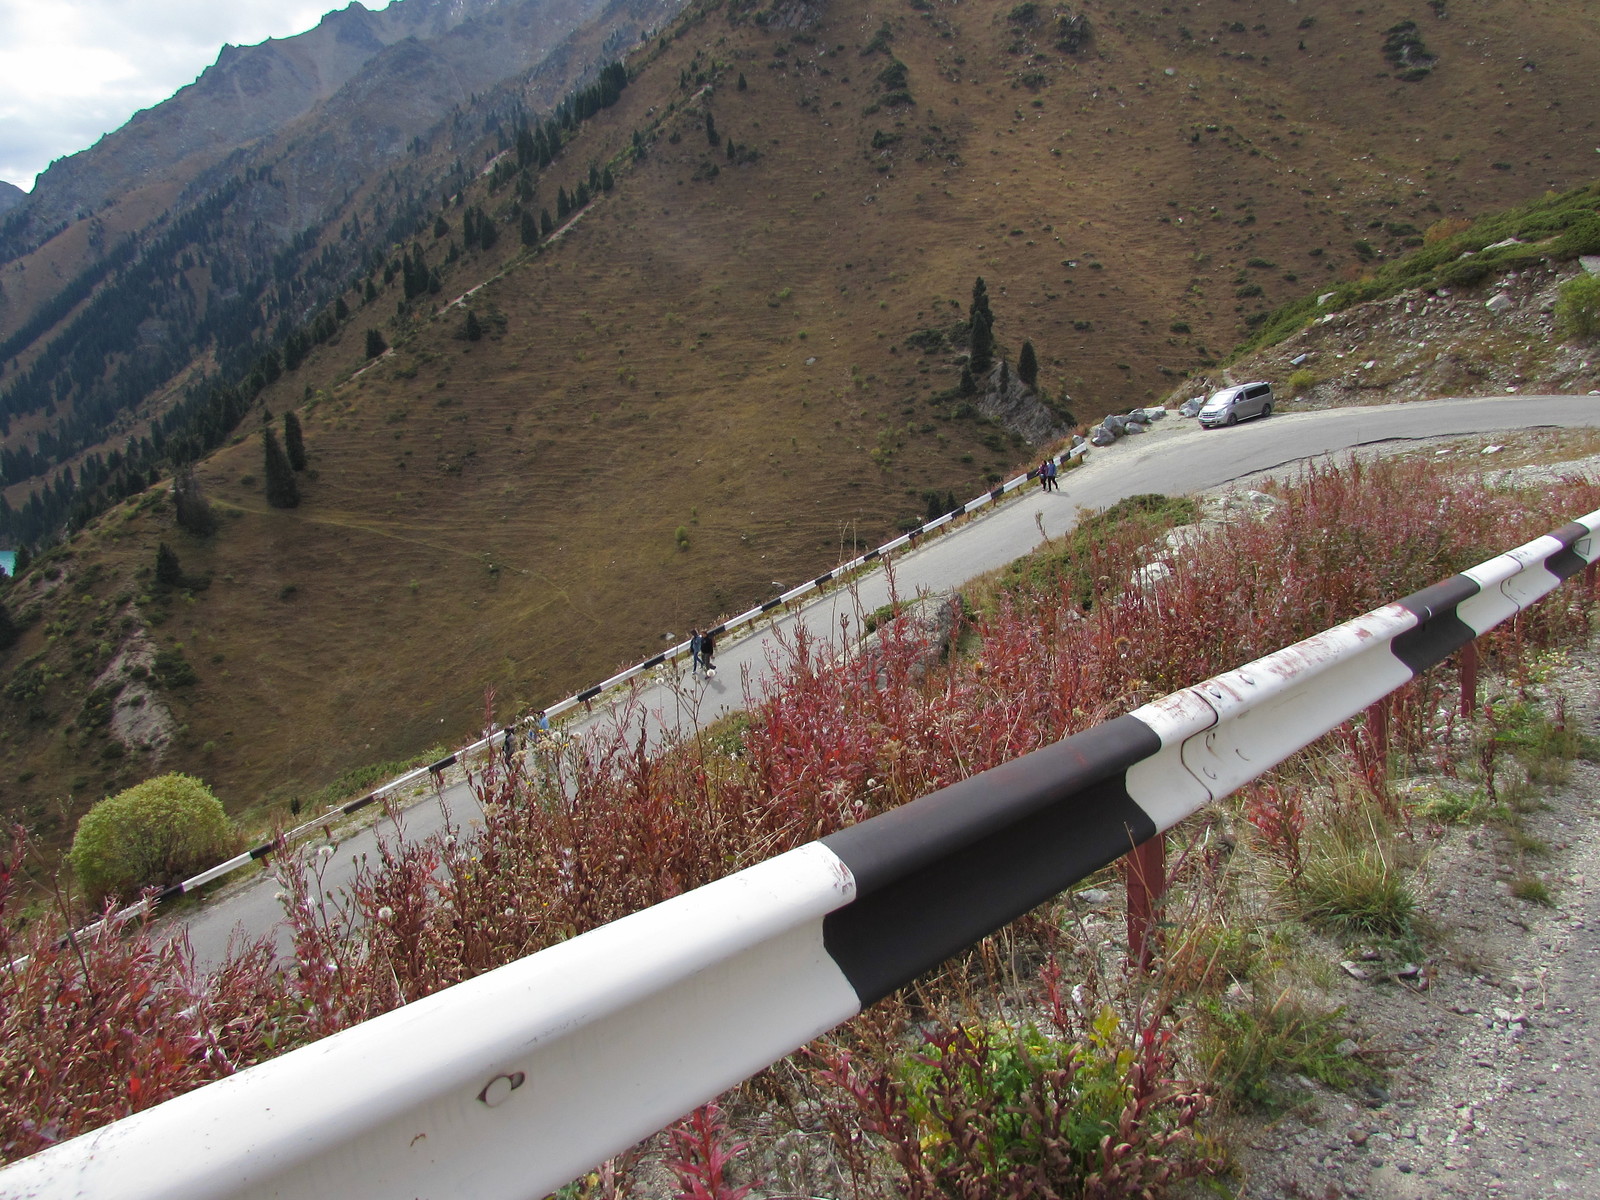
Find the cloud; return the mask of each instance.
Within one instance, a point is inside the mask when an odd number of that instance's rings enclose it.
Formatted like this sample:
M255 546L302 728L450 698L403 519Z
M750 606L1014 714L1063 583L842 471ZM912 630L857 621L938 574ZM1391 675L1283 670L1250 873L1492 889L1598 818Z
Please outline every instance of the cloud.
M271 37L287 37L314 27L330 5L328 0L69 0L0 0L0 108L0 177L27 189L50 161L89 147L102 135L121 127L137 110L157 104L197 78L217 57L223 44L251 45ZM366 8L386 8L386 0L366 0Z

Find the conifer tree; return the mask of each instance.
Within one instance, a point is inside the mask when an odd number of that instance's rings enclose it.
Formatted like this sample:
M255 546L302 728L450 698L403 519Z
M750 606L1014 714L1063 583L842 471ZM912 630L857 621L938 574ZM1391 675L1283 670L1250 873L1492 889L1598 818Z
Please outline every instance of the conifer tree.
M736 148L734 140L730 135L727 139L725 149L725 154L728 161L733 162L736 158Z
M539 230L538 223L531 210L524 209L520 218L520 239L523 246L530 247L536 245L539 239Z
M736 90L740 92L746 91L748 87L748 83L744 74L740 72L737 79L736 86Z
M989 304L985 283L982 277L977 277L974 284L969 314L970 322L970 366L974 376L982 376L992 367L994 346L992 330L993 316Z
M275 431L269 426L262 429L267 501L271 506L279 508L291 508L298 505L300 498L292 467L277 438Z
M175 473L172 484L172 494L177 524L188 533L200 537L210 536L217 529L217 518L202 494L195 478L192 464L186 464Z
M388 345L380 331L375 328L369 328L366 333L366 355L369 359L377 357L388 350Z
M541 236L548 236L554 231L554 222L548 209L541 209L540 220L540 228Z
M293 470L303 471L308 463L304 444L302 428L297 416L293 411L286 411L284 415L284 446L288 460Z
M0 651L7 649L16 642L19 632L2 598L0 598Z
M601 182L601 186L603 191L608 193L613 190L615 181L611 168L607 166L602 173Z
M974 311L971 321L969 365L974 376L982 376L992 368L994 343L989 317L983 311Z
M1017 365L1017 377L1031 389L1037 386L1038 364L1036 354L1031 342L1025 340L1021 349Z
M164 541L158 545L155 563L155 582L163 588L178 588L183 585L184 577L178 557Z
M480 322L473 311L469 309L466 316L464 328L464 335L467 340L475 342L481 339L483 330Z
M708 144L713 147L720 145L721 139L716 128L713 114L708 109L705 116L705 125Z
M556 217L558 221L565 222L572 210L572 204L563 185L558 190Z

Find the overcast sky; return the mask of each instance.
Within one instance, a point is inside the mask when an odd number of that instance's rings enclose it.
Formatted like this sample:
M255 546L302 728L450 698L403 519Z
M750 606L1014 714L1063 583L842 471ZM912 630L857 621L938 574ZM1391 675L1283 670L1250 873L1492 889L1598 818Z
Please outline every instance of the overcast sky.
M122 126L135 112L165 100L215 61L223 44L247 45L312 29L326 11L343 6L349 0L0 0L0 178L31 191L35 176L53 160L89 147L102 135ZM382 10L390 0L363 0L367 9Z

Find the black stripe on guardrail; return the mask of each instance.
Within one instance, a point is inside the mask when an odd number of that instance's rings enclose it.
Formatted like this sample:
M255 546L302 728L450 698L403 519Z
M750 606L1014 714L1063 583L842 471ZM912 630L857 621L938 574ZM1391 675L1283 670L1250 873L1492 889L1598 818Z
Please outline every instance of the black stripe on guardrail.
M781 597L776 597L762 604L760 611L765 612L769 611L774 608L780 606L783 602Z
M258 860L269 856L273 851L275 847L275 843L271 842L265 842L253 848L249 851L249 857L253 860Z
M1582 523L1572 522L1555 531L1549 535L1562 543L1564 549L1552 553L1545 561L1545 568L1562 581L1582 571L1590 563L1573 549L1577 541L1593 537L1591 531Z
M641 664L642 669L650 669L663 663L667 657L665 651L647 660Z
M706 634L713 636L718 636L726 632L727 628L727 623L721 623L705 631Z
M377 798L376 794L370 794L349 803L341 811L346 815L356 812L374 802Z
M882 553L882 548L880 547L871 550L862 556L863 561L869 561L880 557Z
M955 518L965 514L966 510L965 504L951 510L946 516L953 520Z
M165 901L185 894L184 884L180 883L167 886L151 896L149 902L152 907L156 906Z
M585 702L600 694L601 688L598 686L593 686L577 694L575 698L578 702Z
M866 1007L1157 834L1155 823L1127 792L1125 769L1155 754L1162 746L1156 733L1135 717L1126 715L821 839L849 868L857 883L857 899L824 918L824 945Z
M437 773L453 765L457 762L458 758L457 754L452 754L427 767L430 773Z
M1476 637L1479 633L1457 615L1456 606L1481 592L1480 585L1465 575L1457 575L1399 600L1396 604L1418 617L1418 626L1395 637L1390 644L1395 656L1415 674L1437 665Z
M820 586L833 579L833 573L831 571L815 578L812 582L814 586Z
M1002 486L994 489L988 494L991 501L996 502L1003 498L1006 489Z

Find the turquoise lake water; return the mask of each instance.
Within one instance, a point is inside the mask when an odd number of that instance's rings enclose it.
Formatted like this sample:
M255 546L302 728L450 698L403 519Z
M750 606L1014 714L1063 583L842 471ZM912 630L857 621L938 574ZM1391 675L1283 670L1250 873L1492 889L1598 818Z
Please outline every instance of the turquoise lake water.
M15 559L15 552L11 551L0 551L0 570L3 570L8 575L12 573Z

